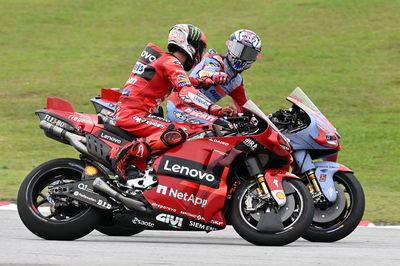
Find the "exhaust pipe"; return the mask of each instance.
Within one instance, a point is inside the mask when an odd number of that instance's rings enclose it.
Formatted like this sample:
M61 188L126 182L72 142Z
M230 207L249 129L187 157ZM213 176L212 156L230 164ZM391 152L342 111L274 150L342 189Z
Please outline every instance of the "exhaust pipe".
M93 182L93 187L99 191L100 191L123 203L126 207L132 210L141 211L146 211L147 209L144 203L140 201L126 197L114 190L101 179L100 178L96 178Z
M88 154L88 150L85 144L86 142L86 138L70 132L60 127L54 125L44 120L40 121L40 128L46 131L63 139L67 139L69 143L79 151L84 154Z
M89 154L86 145L86 137L80 136L76 134L70 132L60 127L54 125L46 121L42 120L40 123L40 128L52 134L67 140L74 147L80 152L85 154ZM130 209L140 211L146 211L147 209L143 202L126 197L116 191L109 186L100 178L96 178L93 183L93 187L98 190L107 194L108 195L121 202Z

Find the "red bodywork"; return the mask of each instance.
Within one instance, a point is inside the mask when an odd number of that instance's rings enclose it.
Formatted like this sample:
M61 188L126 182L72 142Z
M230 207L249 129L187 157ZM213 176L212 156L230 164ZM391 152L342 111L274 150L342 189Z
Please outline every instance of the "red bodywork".
M235 136L233 137L218 137L191 139L173 148L156 158L153 166L157 173L159 183L156 188L144 192L144 196L154 209L182 216L223 229L226 225L223 212L227 195L227 179L231 164L238 155L250 151L234 149L237 145L241 144L250 136ZM44 111L51 116L64 118L81 132L86 132L98 136L105 131L103 124L99 124L97 115L74 112L71 104L64 100L57 98L48 98L47 107ZM266 182L273 191L283 191L282 182L283 177L298 178L286 171L291 160L290 152L283 148L280 144L281 140L277 132L268 127L265 131L258 135L251 136L258 144L279 156L288 158L288 164L278 170L267 170L266 175ZM109 140L100 139L111 147L119 145Z

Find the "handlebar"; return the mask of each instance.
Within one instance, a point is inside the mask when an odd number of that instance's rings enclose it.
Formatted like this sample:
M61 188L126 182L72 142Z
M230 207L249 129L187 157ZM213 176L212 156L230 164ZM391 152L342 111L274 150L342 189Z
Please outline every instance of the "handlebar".
M246 113L241 116L235 117L230 117L225 119L233 125L233 130L240 134L247 134L259 130L259 127L257 126L258 120L254 118L252 114L246 114Z

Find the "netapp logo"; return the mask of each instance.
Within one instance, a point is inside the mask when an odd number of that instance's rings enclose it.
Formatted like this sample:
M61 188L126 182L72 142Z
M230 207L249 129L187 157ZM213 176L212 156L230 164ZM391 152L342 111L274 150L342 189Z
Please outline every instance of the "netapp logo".
M200 207L205 207L207 203L207 200L197 197L194 196L196 195L181 192L176 189L171 188L159 184L157 187L156 192L165 195L189 202L190 202L196 206L197 205L202 206Z
M122 144L122 140L114 135L109 133L104 133L106 132L101 131L99 137L100 138L101 138L108 141L118 144Z
M164 174L184 179L210 187L214 188L218 188L220 181L219 177L222 172L222 167L217 166L209 169L204 165L200 163L175 157L169 156L164 156L161 161L158 171L159 174Z

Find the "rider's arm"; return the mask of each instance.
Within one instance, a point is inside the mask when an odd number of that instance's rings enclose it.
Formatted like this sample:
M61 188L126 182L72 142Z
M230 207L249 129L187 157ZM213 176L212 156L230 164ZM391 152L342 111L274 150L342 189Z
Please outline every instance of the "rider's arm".
M166 62L164 71L166 72L172 85L178 93L179 98L183 100L184 102L197 108L203 111L205 111L213 115L219 116L222 114L221 111L223 108L215 104L211 101L202 93L198 90L194 88L190 82L189 77L183 69L178 60L169 61L171 62Z
M238 112L244 112L244 111L242 107L247 101L248 99L246 95L245 89L242 82L242 84L240 86L235 89L229 94L231 97L235 105Z
M228 107L223 108L220 106L214 103L210 100L202 93L198 90L197 90L192 87L184 87L178 91L179 97L186 103L191 105L199 109L207 112L212 115L219 117L229 116L229 117L237 115L236 113L232 108Z
M190 79L194 87L199 88L205 88L215 84L222 84L226 82L228 75L224 71L223 62L221 57L217 55L217 56L210 57L206 58L199 64L196 67L192 72L190 76Z

